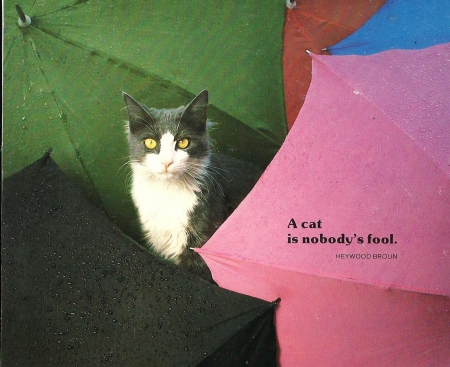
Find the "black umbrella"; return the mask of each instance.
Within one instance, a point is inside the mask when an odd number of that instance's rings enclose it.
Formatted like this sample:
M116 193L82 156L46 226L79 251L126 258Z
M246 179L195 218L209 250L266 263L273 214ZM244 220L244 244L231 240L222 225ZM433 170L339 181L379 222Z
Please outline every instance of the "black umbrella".
M276 366L276 342L273 318L275 304L228 291L206 282L172 265L163 263L120 232L105 215L87 201L79 189L67 179L48 153L41 159L4 181L2 228L3 366L94 366L103 365L126 366Z

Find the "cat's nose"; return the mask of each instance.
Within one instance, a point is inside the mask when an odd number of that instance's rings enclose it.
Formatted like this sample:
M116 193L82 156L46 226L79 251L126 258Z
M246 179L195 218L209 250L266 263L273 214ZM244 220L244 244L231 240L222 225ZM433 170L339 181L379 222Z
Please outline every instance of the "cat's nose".
M162 162L164 166L166 171L168 170L169 166L173 164L173 160L167 160Z

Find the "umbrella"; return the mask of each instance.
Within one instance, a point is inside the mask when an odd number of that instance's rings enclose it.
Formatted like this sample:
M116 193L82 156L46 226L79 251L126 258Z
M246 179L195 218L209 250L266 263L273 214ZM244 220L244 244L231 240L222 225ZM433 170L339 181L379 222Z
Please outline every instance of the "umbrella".
M3 365L8 366L94 366L103 365L126 366L236 366L249 365L276 366L276 344L273 317L274 304L221 289L175 267L161 262L119 231L102 212L87 201L80 189L71 182L48 155L4 180L2 228L2 339Z
M280 297L281 301L275 317L280 351L280 366L448 366L450 362L450 142L450 92L450 43L416 51L388 51L370 56L333 56L313 55L312 83L304 105L284 144L257 184L240 206L199 252L208 264L217 283L226 288L268 300Z
M285 4L267 0L256 2L231 1L214 3L197 0L188 2L160 1L138 1L20 0L20 7L31 20L30 26L20 27L14 2L7 0L4 5L4 82L3 169L6 178L36 160L50 146L54 148L53 157L64 172L81 187L90 200L105 211L127 233L136 234L136 216L125 182L130 169L126 166L128 149L123 126L126 118L121 92L126 91L147 105L158 108L168 108L188 104L202 89L209 89L211 99L209 118L218 123L212 135L217 151L264 166L269 163L286 136L282 73L282 34Z
M319 0L295 2L295 6L287 10L283 38L283 64L286 112L288 128L291 128L304 101L311 79L311 58L305 53L306 49L316 53L330 54L322 49L343 39L363 25L387 0L375 0L368 2L364 2L356 0L337 0L333 1Z
M380 10L358 30L340 42L328 48L333 55L364 54L371 54L390 49L423 49L438 44L450 42L450 5L449 1L432 0L428 1L414 0L388 0Z

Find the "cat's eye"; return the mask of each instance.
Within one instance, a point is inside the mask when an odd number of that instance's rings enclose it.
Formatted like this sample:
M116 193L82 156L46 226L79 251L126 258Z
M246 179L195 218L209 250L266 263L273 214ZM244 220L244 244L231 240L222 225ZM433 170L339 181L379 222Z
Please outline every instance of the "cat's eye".
M152 150L156 148L157 144L156 140L149 138L148 138L144 140L144 144L146 148Z
M181 149L183 149L187 148L190 142L187 138L184 138L177 141L177 147Z

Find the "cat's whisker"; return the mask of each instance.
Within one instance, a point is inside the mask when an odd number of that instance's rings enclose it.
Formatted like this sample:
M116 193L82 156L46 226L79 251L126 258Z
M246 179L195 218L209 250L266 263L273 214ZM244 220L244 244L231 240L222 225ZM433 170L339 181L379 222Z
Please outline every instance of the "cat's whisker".
M207 189L208 189L208 185L206 183L206 179L207 179L211 182L213 186L217 186L222 193L223 196L224 194L224 193L221 186L215 177L206 171L204 171L198 167L195 168L198 170L198 175L197 174L194 178L200 181L205 184L203 186ZM197 172L197 171L195 172L196 174Z
M208 167L217 171L223 171L229 173L230 173L230 171L223 168L218 167L216 166L208 165Z
M205 171L203 166L199 164L193 164L185 171L187 175L193 179L200 184L200 186L204 188L204 189L208 194L209 187L206 182L206 179L210 179L209 180L213 185L216 184L222 192L223 194L223 192L220 186L214 178L210 174Z
M115 174L116 177L120 172L122 170L126 167L129 166L131 166L132 163L137 163L138 161L133 159L129 159L123 163L117 170ZM125 157L128 158L130 157Z
M116 173L116 177L119 173L119 172L127 166L128 166L133 162L130 160L128 160L119 167Z
M247 169L245 165L238 164L231 158L213 153L211 147L215 144L209 134L212 123L207 119L208 91L202 91L189 105L168 109L149 108L141 104L128 95L124 94L129 120L126 127L130 152L129 160L124 163L124 158L116 164L122 164L116 174L125 169L127 173L125 181L130 187L131 196L138 212L143 234L147 241L148 246L161 256L207 279L212 279L208 269L201 257L189 249L203 246L210 236L227 217L253 185L256 172ZM234 181L234 173L241 173ZM186 139L187 145L183 143Z
M215 172L223 178L226 182L230 182L224 175L219 172L220 170L225 172L229 174L230 174L230 171L226 170L227 169L222 169L218 167L209 165L208 168L213 171Z
M133 171L129 170L126 175L124 181L125 181L125 185L126 187L130 187L132 184L132 172ZM117 171L115 174L116 178L119 175L120 171L124 169L126 166L130 166L131 164L132 163L137 161L135 160L129 160L124 163L121 166Z
M124 181L125 187L127 187L127 188L131 187L132 183L132 175L130 174L128 174L125 179L125 183Z
M212 175L208 174L206 177L210 179L210 180L213 184L215 183L216 185L222 193L222 195L225 195L220 184L219 183Z
M223 191L220 184L218 182L214 177L214 176L209 173L208 173L207 169L210 169L215 172L219 175L224 179L226 180L224 176L219 172L217 171L221 170L217 167L213 166L209 164L192 162L191 165L192 168L199 172L199 174L202 178L202 182L205 182L204 178L207 178L213 185L216 184L219 188L223 195ZM229 173L227 170L223 169L222 170Z

